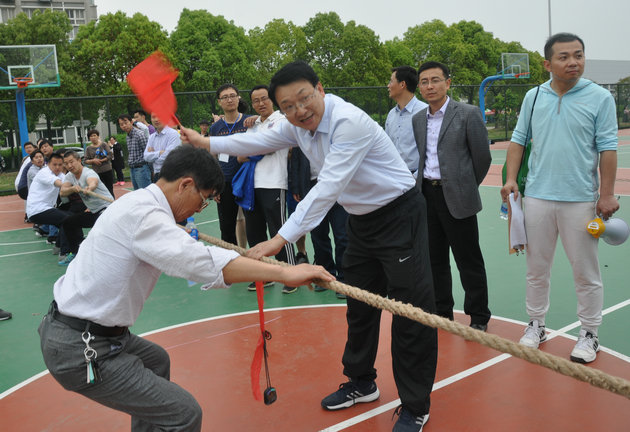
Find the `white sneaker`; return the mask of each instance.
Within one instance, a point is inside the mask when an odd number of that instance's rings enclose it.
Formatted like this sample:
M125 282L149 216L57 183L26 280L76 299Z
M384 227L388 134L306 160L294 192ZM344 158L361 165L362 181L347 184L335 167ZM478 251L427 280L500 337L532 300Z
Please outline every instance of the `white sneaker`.
M532 348L538 348L540 343L544 342L548 338L545 330L545 326L539 326L538 320L532 320L529 324L525 329L524 334L521 338L519 343L525 346Z
M577 342L570 356L571 361L585 364L594 361L596 358L596 354L600 349L598 337L590 332L582 329L579 334Z

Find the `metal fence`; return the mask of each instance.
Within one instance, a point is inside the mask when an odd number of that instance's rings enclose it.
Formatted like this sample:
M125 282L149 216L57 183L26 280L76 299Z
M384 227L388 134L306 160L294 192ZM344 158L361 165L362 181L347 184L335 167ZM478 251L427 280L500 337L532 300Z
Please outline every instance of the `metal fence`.
M124 142L124 136L117 126L117 116L141 107L134 95L119 95L115 96L26 99L26 108L30 131L29 140L45 137L57 144L83 145L86 141L86 131L92 128L98 129L103 137L120 134L119 141ZM509 140L517 119L523 96L535 85L500 81L486 91L485 102L488 132L492 141ZM333 87L325 90L341 97L363 109L383 127L389 111L395 103L388 97L387 87ZM195 127L204 119L211 120L213 113L221 113L214 91L176 93L178 108L177 114L184 126ZM0 119L13 119L1 125L0 134L4 135L4 147L10 149L3 152L9 169L17 167L21 158L17 143L19 142L15 100L0 100ZM619 128L630 127L630 84L612 84L603 86L611 91L616 100ZM453 85L449 92L452 98L479 106L478 86ZM242 99L250 105L249 93L241 91ZM254 113L250 106L247 112Z

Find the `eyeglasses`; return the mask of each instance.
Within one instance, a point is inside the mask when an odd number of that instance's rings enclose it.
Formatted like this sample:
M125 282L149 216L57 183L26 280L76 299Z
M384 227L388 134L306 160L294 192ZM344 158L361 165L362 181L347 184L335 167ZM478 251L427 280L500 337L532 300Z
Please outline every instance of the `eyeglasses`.
M284 106L281 110L286 116L291 116L296 113L298 108L302 108L304 109L309 107L313 102L315 96L317 92L317 89L314 89L313 93L309 95L302 97L299 102L293 105L292 104Z
M202 203L198 212L200 212L204 210L210 203L215 198L215 194L212 194L206 198L203 195L197 186L195 184L195 187L199 193L199 195L202 199Z
M434 85L433 86L437 85L442 82L446 80L444 79L438 78L434 78L430 80L422 80L420 83L420 87L426 87L430 85Z
M265 96L260 97L262 98L252 99L252 104L255 105L259 104L260 103L266 103L269 99L269 97Z
M239 95L235 94L229 94L231 95L227 95L220 97L219 96L219 100L225 101L226 100L230 100L239 98Z

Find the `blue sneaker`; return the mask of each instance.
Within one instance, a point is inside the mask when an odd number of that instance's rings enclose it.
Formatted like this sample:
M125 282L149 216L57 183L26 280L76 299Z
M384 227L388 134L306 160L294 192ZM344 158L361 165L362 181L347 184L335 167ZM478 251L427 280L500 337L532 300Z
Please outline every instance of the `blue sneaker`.
M392 432L421 432L424 425L428 422L429 418L429 414L428 413L422 416L415 416L408 411L401 405L395 410L394 415L398 415L399 417L398 421L395 424Z
M71 253L68 253L63 259L58 262L58 265L61 266L68 266L71 261L75 258L75 254Z
M346 408L352 406L357 403L363 403L375 401L379 398L380 394L378 389L374 381L350 381L340 385L337 391L324 398L321 403L322 407L327 410L336 410Z

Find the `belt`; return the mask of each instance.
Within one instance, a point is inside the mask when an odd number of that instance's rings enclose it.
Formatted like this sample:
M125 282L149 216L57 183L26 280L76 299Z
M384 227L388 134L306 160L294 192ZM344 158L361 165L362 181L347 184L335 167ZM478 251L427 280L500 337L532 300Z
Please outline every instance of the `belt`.
M63 323L75 330L83 332L88 331L95 335L106 337L120 336L125 333L128 329L127 327L106 327L90 321L64 315L59 312L56 301L52 301L49 311L53 319Z
M431 179L423 178L423 183L436 187L438 186L442 186L442 182L441 179Z
M138 168L142 167L146 165L146 163L139 163L137 164L129 164L130 168Z

